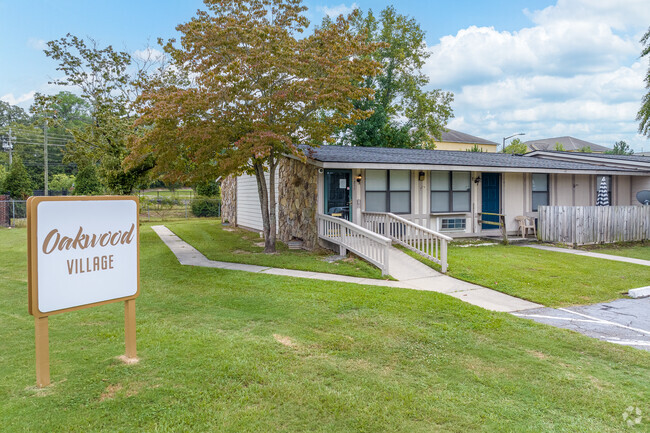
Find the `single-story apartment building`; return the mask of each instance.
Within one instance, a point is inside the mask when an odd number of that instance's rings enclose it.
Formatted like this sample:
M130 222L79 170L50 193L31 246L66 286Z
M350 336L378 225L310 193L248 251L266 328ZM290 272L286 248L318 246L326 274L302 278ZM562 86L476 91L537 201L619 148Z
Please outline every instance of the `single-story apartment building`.
M291 155L283 159L277 169L277 221L278 237L283 243L295 238L302 239L306 248L314 248L318 243L317 214L337 216L363 227L367 212L390 212L421 226L454 237L486 236L495 232L494 226L480 224L481 212L504 214L509 233L515 233L518 227L516 216L534 216L539 205L569 205L584 206L595 205L601 179L606 178L611 205L640 205L635 198L637 191L650 189L650 158L599 154L540 151L519 155L495 153L414 149L337 146L322 146L317 148L303 147L306 163ZM225 179L222 183L222 215L224 220L241 227L262 231L262 223L255 177L245 175Z

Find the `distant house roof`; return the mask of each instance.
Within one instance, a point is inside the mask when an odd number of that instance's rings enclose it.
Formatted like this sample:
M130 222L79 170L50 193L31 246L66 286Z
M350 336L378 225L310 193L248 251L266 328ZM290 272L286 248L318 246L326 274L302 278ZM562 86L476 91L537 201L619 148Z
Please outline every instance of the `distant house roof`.
M464 143L473 144L498 145L498 143L474 136L459 131L448 129L441 133L441 139L436 141L441 142Z
M525 142L529 149L534 150L554 150L557 143L561 143L565 151L574 152L579 150L585 147L589 147L594 152L602 152L610 150L609 148L583 140L568 136L562 136L564 137L559 137L536 140L528 141Z
M530 152L524 155L527 157L532 157L546 159L560 160L577 162L612 167L636 169L646 170L650 169L650 157L636 154L630 155L618 155L602 153L566 152L560 151L541 150Z
M326 167L338 167L342 166L365 168L372 168L381 165L402 165L419 166L433 166L456 167L474 167L487 171L499 171L495 169L510 169L507 171L542 171L547 170L570 171L610 171L614 172L629 171L623 168L613 168L589 163L530 157L525 156L499 153L456 151L417 149L343 146L326 145L316 148L303 147L307 156L313 160L321 163Z

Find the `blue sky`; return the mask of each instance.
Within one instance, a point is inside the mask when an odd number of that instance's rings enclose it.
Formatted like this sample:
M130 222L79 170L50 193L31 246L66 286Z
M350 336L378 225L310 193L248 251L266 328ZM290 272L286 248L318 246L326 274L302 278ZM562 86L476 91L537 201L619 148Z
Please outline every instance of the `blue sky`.
M626 140L636 151L650 150L650 141L637 134L635 116L645 91L643 80L649 59L638 59L641 47L638 41L650 24L650 9L646 0L468 1L357 1L353 2L329 1L306 1L309 19L318 24L325 13L346 12L356 6L366 11L370 6L376 12L393 3L398 12L415 17L427 34L427 42L431 55L424 69L434 87L455 92L454 117L448 127L495 141L516 132L526 132L525 140L569 135L611 147L616 140ZM46 83L58 75L55 63L42 53L45 42L72 33L82 37L90 36L105 45L131 52L155 45L158 37L167 38L175 36L174 26L190 19L203 2L197 0L27 1L0 1L0 99L26 108L31 104L33 92L56 93L59 89Z

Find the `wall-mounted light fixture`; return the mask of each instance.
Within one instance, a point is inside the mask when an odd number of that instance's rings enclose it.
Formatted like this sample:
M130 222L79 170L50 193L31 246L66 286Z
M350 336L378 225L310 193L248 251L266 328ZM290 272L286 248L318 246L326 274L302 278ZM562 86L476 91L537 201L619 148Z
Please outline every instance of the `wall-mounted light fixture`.
M478 184L481 180L481 177L479 176L474 179L474 183Z
M419 171L418 178L419 181L424 181L425 179L425 172L423 171Z
M359 183L361 183L362 179L362 175L360 174L359 173L356 177L356 181Z

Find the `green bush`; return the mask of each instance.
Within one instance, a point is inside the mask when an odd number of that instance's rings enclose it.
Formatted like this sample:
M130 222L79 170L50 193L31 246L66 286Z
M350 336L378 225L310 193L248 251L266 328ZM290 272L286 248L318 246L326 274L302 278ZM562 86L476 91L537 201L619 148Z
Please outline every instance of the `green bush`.
M193 201L191 206L192 214L197 217L216 217L220 216L220 201L218 200L198 199Z
M219 185L213 181L205 182L196 185L196 191L197 195L207 197L218 197L219 193Z
M73 186L75 182L75 176L71 175L68 175L64 173L61 173L53 175L52 179L49 183L49 189L52 190L62 191L63 190L69 191Z

